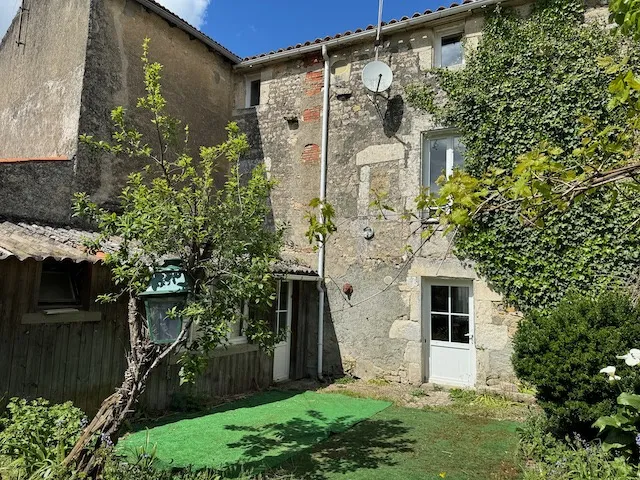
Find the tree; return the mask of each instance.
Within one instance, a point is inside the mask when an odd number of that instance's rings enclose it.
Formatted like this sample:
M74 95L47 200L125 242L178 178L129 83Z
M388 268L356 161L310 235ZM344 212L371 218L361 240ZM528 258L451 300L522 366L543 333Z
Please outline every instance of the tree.
M270 269L280 252L282 237L281 228L269 228L268 198L274 183L267 178L264 166L258 166L247 176L240 175L238 160L248 148L246 137L233 122L227 126L228 139L220 145L200 148L200 161L196 162L187 152L188 127L169 115L161 86L161 65L149 60L149 40L145 39L142 58L146 95L138 99L137 107L149 115L155 137L152 146L136 128L130 126L126 110L121 106L112 111L114 130L111 141L98 141L88 135L80 139L90 146L117 156L146 162L143 170L131 174L120 196L119 210L115 212L100 208L84 193L76 194L75 215L92 220L99 233L98 239L87 244L91 252L98 252L109 239L117 239L118 249L104 258L119 291L102 295L100 301L116 301L124 296L128 302L129 346L123 384L102 405L65 461L66 465L76 463L79 469L89 472L97 467L95 451L117 432L123 421L133 410L153 369L171 354L180 353L181 381L192 381L205 365L208 352L225 343L232 324L242 322L248 339L268 350L278 341L265 314L275 295ZM138 308L138 295L147 288L152 273L169 256L178 257L191 285L191 291L185 305L168 311L169 317L182 316L182 328L175 342L168 345L153 344L143 313ZM229 163L230 170L223 188L216 188L214 173L217 168L226 168ZM252 316L245 315L241 306L247 302L252 305ZM195 340L188 337L193 328Z
M634 176L639 168L633 159L637 148L638 83L630 70L640 63L635 43L599 25L583 23L583 1L540 0L534 6L530 18L522 18L512 11L499 8L489 16L480 44L462 71L436 71L431 80L408 91L411 103L436 114L441 123L460 128L467 149L464 170L457 171L443 183L438 195L423 194L417 199L419 208L430 207L449 231L456 231L456 253L476 261L477 268L510 303L524 310L553 307L570 289L585 291L605 289L612 283L621 282L639 267L640 234L631 227L637 221L640 204L632 185L619 181ZM626 16L635 20L632 2L611 2L629 7Z

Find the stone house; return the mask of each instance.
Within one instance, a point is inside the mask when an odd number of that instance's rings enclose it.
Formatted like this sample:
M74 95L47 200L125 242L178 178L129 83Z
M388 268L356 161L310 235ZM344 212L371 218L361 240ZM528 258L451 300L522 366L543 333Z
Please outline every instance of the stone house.
M409 208L423 186L431 186L442 171L449 172L464 160L464 148L455 132L405 103L405 86L421 81L432 67L464 68L465 53L478 44L486 13L498 5L517 8L524 16L532 3L525 0L470 0L382 24L378 56L393 72L393 81L386 91L373 93L362 85L363 68L375 59L376 28L371 26L252 57L243 60L152 0L26 0L0 46L0 113L0 219L64 228L70 224L71 193L84 190L106 205L113 204L126 175L136 165L87 151L76 140L81 132L107 138L110 126L109 111L117 105L133 106L143 87L139 59L143 38L151 37L151 57L164 65L164 92L175 115L190 125L193 146L214 144L224 138L224 125L234 119L249 136L251 151L243 160L244 169L263 161L278 184L271 198L274 220L288 223L276 318L290 333L269 367L272 380L347 373L359 377L418 384L425 382L474 387L513 385L515 379L510 365L511 341L520 317L505 307L500 298L469 264L449 254L449 240L440 235L422 246L415 232L421 228L388 211L383 216L371 205L377 193L387 195L385 202L398 211ZM305 236L308 202L320 195L323 158L326 162L326 200L335 207L337 231L326 241L322 265ZM324 296L318 296L318 271L324 276ZM0 246L11 252L6 238L0 229ZM603 8L589 10L589 15L601 15ZM408 243L417 254L405 254Z

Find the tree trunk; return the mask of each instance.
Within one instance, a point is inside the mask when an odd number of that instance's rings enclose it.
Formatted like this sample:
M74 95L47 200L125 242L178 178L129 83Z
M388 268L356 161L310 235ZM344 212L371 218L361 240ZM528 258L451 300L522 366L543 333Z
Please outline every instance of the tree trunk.
M134 411L134 407L146 388L147 379L152 371L169 352L174 348L175 344L164 348L152 344L147 333L138 317L137 299L131 294L128 305L128 322L130 342L130 350L127 354L127 360L128 366L125 372L123 382L117 391L103 401L99 410L92 420L82 433L78 441L63 462L65 466L74 466L78 470L91 476L96 474L101 468L94 452L101 446L111 444L112 438L118 431L126 417Z

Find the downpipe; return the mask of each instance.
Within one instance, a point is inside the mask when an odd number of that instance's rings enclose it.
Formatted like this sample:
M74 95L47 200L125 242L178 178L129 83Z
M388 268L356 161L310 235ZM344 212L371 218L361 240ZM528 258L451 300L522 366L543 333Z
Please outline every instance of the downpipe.
M327 49L327 45L322 45L322 54L324 61L324 87L323 98L322 129L321 158L320 185L320 197L321 205L326 199L327 169L328 145L329 112L330 86L330 59ZM325 238L322 237L318 255L318 287L319 298L318 321L318 340L317 375L319 379L323 379L323 351L325 296ZM321 211L320 214L320 222L324 223L325 219Z

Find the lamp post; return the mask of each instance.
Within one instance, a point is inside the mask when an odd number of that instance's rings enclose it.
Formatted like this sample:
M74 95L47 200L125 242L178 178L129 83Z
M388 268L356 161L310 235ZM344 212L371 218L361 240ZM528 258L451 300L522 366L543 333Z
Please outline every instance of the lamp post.
M186 276L179 259L166 260L164 265L153 273L148 288L139 295L144 300L147 324L151 341L156 344L169 344L177 340L182 329L182 320L181 315L169 315L174 308L179 311L185 306L190 289Z

